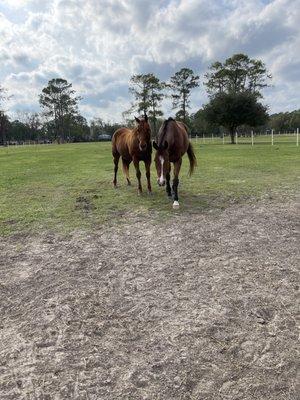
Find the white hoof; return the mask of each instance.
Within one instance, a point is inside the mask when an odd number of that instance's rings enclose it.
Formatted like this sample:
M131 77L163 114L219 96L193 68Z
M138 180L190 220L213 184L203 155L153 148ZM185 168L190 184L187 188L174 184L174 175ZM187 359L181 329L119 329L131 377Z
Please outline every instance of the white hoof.
M173 209L178 209L179 207L179 202L178 201L174 201L173 204Z

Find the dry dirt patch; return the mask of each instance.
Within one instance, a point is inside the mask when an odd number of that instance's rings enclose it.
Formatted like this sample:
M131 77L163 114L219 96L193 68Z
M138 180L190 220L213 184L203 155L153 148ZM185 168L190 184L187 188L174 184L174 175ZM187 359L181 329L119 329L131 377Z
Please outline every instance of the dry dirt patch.
M293 200L285 204L265 203L231 207L224 211L188 217L177 216L171 221L162 223L135 217L118 227L112 227L88 234L80 232L64 238L48 233L38 237L17 237L1 240L0 271L0 399L8 399L215 399L296 399L297 335L296 317L299 286L299 201Z

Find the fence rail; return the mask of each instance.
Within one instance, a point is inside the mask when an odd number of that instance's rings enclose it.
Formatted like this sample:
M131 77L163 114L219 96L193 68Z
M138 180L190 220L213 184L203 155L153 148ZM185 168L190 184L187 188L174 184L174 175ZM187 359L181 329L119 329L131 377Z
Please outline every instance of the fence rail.
M259 144L267 144L272 146L277 145L281 143L289 143L294 145L299 146L299 128L297 131L290 133L277 133L272 131L268 134L259 134L252 132L250 136L248 135L241 135L237 133L235 135L235 144L249 144L253 146ZM195 143L204 144L223 144L223 145L231 143L231 139L230 135L226 135L218 136L212 134L211 136L203 135L197 135L191 138Z

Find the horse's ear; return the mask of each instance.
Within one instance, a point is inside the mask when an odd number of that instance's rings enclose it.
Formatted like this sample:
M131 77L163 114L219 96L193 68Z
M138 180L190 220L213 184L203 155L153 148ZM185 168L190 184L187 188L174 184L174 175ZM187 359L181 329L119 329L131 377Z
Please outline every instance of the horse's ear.
M164 143L164 149L165 151L168 147L168 143L166 140Z
M148 122L148 117L146 113L145 114L144 116L145 122Z
M155 150L158 150L158 146L156 142L154 140L153 142L153 146Z
M135 116L135 121L139 124L140 123L140 119L136 117Z

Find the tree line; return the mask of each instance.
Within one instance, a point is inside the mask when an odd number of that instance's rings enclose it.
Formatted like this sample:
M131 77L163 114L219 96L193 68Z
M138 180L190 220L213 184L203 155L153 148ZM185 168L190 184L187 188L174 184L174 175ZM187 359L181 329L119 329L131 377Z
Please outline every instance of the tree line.
M230 133L233 144L236 131L247 132L256 127L263 129L290 130L299 127L300 111L275 114L269 117L267 107L261 103L262 95L262 89L268 86L271 77L262 61L253 59L244 54L236 54L222 62L214 62L209 68L205 75L203 84L210 100L195 113L190 114L190 104L192 91L200 86L200 78L192 69L183 68L178 71L165 82L161 80L152 73L133 75L130 80L129 91L132 96L131 108L123 113L123 117L128 125L133 123L134 115L147 113L150 119L154 136L163 118L162 101L171 101L176 119L180 120L187 125L192 135L211 134L221 134L225 131ZM81 97L77 95L71 84L61 77L50 80L39 96L39 101L41 108L41 113L25 112L19 113L16 119L10 120L3 109L0 113L0 144L32 140L41 143L51 141L55 141L59 143L79 141L93 141L105 137L109 138L121 124L106 122L99 118L94 118L90 123L79 113L79 104ZM5 88L0 86L0 111L8 98Z

